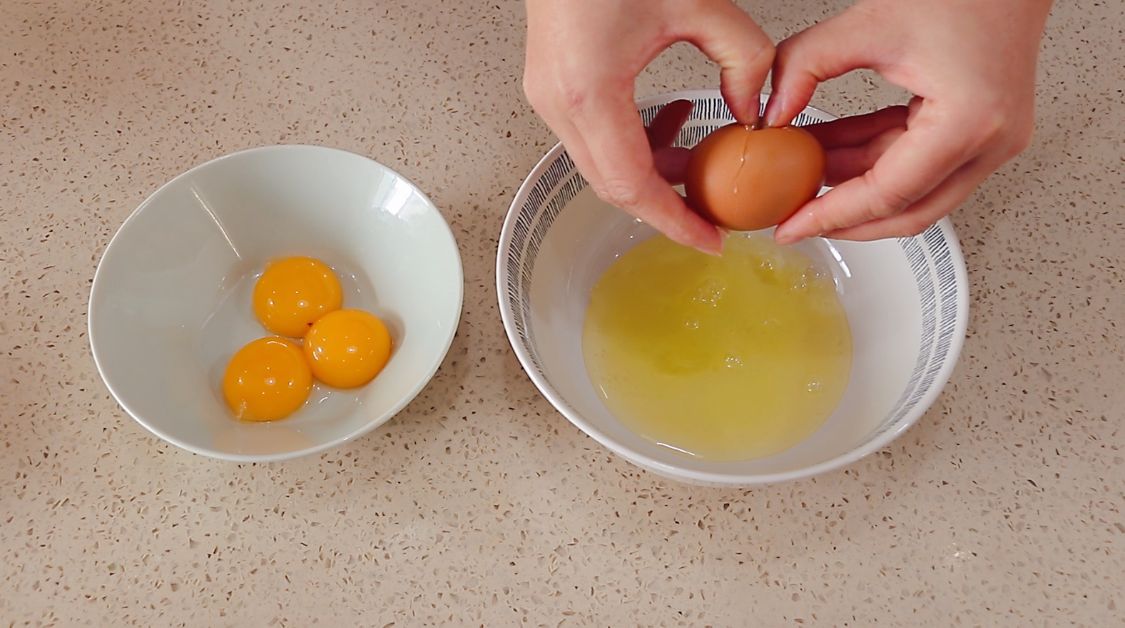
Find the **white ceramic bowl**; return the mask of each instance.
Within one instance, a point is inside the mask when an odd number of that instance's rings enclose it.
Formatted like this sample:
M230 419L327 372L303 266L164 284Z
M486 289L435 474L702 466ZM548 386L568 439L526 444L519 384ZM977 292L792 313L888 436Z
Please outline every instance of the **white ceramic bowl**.
M90 301L89 332L94 359L107 387L125 411L159 437L195 453L236 461L282 460L323 450L359 436L386 422L420 392L440 365L454 337L461 310L463 290L461 262L453 235L436 207L414 185L390 169L364 157L344 151L314 146L270 146L234 153L200 165L168 182L139 206L112 239L95 274ZM370 310L386 320L395 344L390 362L373 382L355 391L333 391L317 386L305 407L282 421L255 424L232 419L222 398L220 383L227 359L246 342L269 334L256 322L251 309L252 286L268 260L289 255L308 255L322 259L337 271L345 291L344 306Z
M639 466L674 479L702 484L746 486L801 478L841 467L888 444L918 419L935 400L954 367L964 337L968 312L968 287L962 255L949 221L943 221L917 237L868 243L816 240L798 246L832 273L851 328L854 348L852 374L841 404L818 432L787 451L765 458L739 462L713 462L686 457L644 439L627 429L605 408L588 377L582 353L582 326L591 288L610 263L637 242L654 234L651 229L596 199L561 146L557 145L533 170L514 198L501 234L497 264L497 287L503 320L510 341L522 365L540 391L569 420L600 443ZM668 94L638 104L646 124L663 104L682 97L693 101L696 107L677 144L690 147L732 117L716 90ZM828 114L809 108L795 122L805 124L832 119Z

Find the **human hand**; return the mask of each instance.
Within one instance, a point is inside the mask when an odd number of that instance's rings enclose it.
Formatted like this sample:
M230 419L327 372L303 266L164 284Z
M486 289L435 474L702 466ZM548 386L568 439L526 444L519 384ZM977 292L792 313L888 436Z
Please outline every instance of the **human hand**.
M1036 58L1051 0L862 0L849 9L782 42L778 48L766 121L773 126L787 123L806 106L819 83L858 68L869 68L915 95L908 108L902 106L810 127L828 153L828 183L837 187L806 205L779 227L774 237L783 244L819 235L858 241L918 234L960 205L993 171L1027 147L1032 133Z
M575 163L599 197L641 219L679 243L715 253L722 248L718 229L689 208L659 172L634 102L634 81L642 69L663 50L677 41L691 42L721 66L722 94L735 117L744 124L757 121L758 97L773 60L774 45L746 13L728 0L527 0L528 34L524 87L529 102L559 137Z

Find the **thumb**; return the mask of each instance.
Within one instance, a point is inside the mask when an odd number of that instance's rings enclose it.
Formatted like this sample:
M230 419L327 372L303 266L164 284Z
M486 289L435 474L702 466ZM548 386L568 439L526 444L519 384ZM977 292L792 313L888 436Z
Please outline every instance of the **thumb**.
M706 4L705 9L698 9L698 3L682 3L687 5L677 21L681 30L677 39L692 43L721 67L721 90L725 101L738 122L749 125L758 121L759 96L774 59L775 48L771 40L749 15L729 0L717 0Z
M784 126L808 105L819 83L859 68L873 68L875 56L870 28L865 28L857 11L848 10L841 14L819 23L783 41L778 47L771 84L772 92L765 114L767 126Z

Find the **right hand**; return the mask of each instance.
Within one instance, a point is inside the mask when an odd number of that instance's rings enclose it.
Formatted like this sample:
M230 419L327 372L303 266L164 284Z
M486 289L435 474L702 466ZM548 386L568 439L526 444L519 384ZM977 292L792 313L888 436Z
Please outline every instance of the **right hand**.
M828 182L834 189L806 204L777 228L774 238L783 245L822 234L837 239L866 240L917 235L958 207L989 175L1027 146L1034 126L1036 60L1051 0L864 0L779 44L772 94L766 115L769 125L787 124L809 101L819 83L855 69L868 68L914 95L908 107L892 107L873 114L843 118L811 128L828 152Z
M524 87L529 103L558 136L579 169L599 197L641 219L676 242L716 254L722 248L719 229L690 209L659 171L634 101L635 77L662 51L678 41L690 42L721 66L721 85L724 98L737 121L748 124L757 122L760 91L774 59L774 45L754 21L729 0L527 0L528 32Z

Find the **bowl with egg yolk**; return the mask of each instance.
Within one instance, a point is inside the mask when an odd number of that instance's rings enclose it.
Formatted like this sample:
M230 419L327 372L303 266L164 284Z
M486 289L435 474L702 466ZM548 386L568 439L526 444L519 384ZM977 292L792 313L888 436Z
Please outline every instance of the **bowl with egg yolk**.
M130 215L107 247L95 275L89 303L89 334L94 361L110 392L127 414L160 438L195 453L239 462L281 460L318 452L356 438L391 419L423 389L437 371L453 339L461 313L463 283L461 262L453 235L438 209L417 187L396 172L366 157L324 146L265 146L227 155L195 167L159 188ZM357 336L373 348L367 363L355 356Z
M950 222L945 219L918 236L864 243L815 238L787 248L774 243L770 229L728 234L721 258L675 245L646 225L596 198L562 145L557 145L536 165L515 196L502 229L497 256L497 292L504 325L515 354L533 383L562 416L602 445L640 467L675 480L703 485L750 486L798 479L839 468L885 446L921 418L939 396L957 361L968 319L968 286L963 258ZM767 155L769 177L752 171L762 164L736 154L711 183L718 193L748 201L729 205L735 211L768 201L778 190L747 189L745 183L756 179L763 185L808 184L808 174L787 171L788 155ZM691 113L672 145L690 148L734 121L718 90L674 93L639 102L639 115L646 125L670 102L690 101ZM833 116L809 107L793 123L798 126L828 121ZM741 138L733 148L745 150L749 141Z

